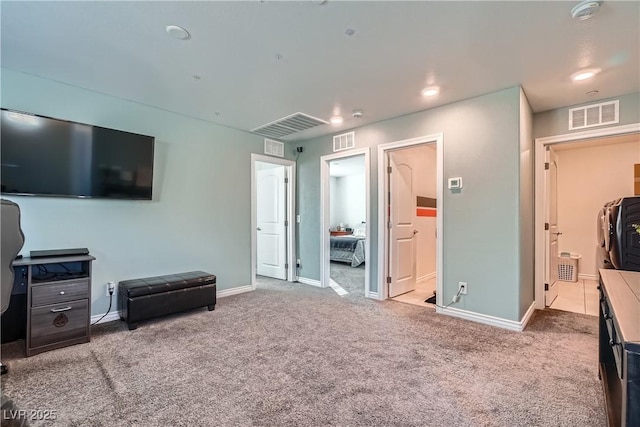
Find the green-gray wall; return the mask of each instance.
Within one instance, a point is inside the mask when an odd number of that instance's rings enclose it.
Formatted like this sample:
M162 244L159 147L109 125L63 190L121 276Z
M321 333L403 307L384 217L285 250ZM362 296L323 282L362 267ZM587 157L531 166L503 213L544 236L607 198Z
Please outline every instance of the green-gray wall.
M566 134L601 128L608 127L639 123L640 121L640 92L633 93L587 103L570 106L538 113L534 114L534 137L536 138ZM568 129L569 121L569 109L594 103L606 102L611 100L620 100L619 107L619 123L595 128L580 129L571 131Z
M28 255L30 250L78 247L87 247L96 258L93 269L92 315L105 313L108 303L105 291L105 282L194 270L205 270L217 275L219 290L250 284L250 154L263 152L263 138L254 135L75 87L3 69L1 83L2 107L154 136L156 140L153 201L125 201L32 197L10 197L21 206L22 226L26 240L22 253Z
M533 241L525 242L533 232L532 194L529 200L521 200L521 180L530 194L532 185L531 163L522 162L523 153L531 151L531 138L524 144L520 129L521 91L518 86L448 105L368 125L355 129L356 148L371 147L371 171L370 192L371 212L371 250L367 261L370 265L372 290L377 290L377 237L377 145L442 132L444 152L444 179L461 176L465 187L458 195L445 189L442 202L444 226L442 236L444 248L443 264L444 301L450 301L457 290L459 280L468 282L468 293L456 307L473 312L515 321L521 320L524 306L533 302ZM288 143L288 153L296 146L305 147L298 160L298 211L301 216L298 232L298 255L302 263L299 276L318 281L320 273L320 156L332 153L332 135L308 140ZM529 119L523 134L530 134L531 110L524 113ZM524 220L519 217L523 209L531 216ZM525 232L521 231L523 227L531 227Z
M520 233L520 303L519 307L520 319L524 316L535 299L534 274L535 257L534 252L534 209L534 161L533 112L524 93L521 89L520 98L520 203L519 209Z

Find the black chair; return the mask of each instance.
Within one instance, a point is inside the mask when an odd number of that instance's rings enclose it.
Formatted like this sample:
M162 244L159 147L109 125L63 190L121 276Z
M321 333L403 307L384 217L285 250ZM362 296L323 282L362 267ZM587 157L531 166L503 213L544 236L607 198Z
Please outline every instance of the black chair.
M9 306L14 280L14 275L13 262L23 246L24 242L24 237L20 225L20 208L16 203L1 198L1 203L0 220L1 224L0 235L1 239L0 264L1 279L0 286L0 306L1 310L0 314L5 312ZM0 362L1 374L7 373L7 367Z

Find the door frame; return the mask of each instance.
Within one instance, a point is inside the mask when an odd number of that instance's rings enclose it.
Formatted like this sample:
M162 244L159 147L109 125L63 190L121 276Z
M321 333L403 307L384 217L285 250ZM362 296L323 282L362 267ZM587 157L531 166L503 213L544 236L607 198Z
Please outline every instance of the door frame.
M386 195L389 191L385 163L387 152L419 145L436 144L436 185L437 189L436 224L437 242L436 251L436 312L442 311L438 306L442 306L443 290L443 214L443 133L437 133L378 145L378 261L378 299L383 300L388 299L388 287L385 279L388 275L389 239L389 230L386 225L388 221L388 212L386 208Z
M535 163L534 167L535 193L534 203L535 207L534 248L535 259L534 286L535 309L545 309L544 280L544 273L546 252L544 223L547 206L546 183L546 176L544 169L546 147L562 143L587 141L596 138L636 133L640 133L640 123L631 124L598 129L550 136L535 139Z
M251 153L251 229L250 233L251 239L251 288L256 290L257 252L257 194L256 175L255 170L256 166L256 162L261 162L285 166L288 181L285 185L287 194L286 219L289 225L285 228L287 247L286 262L289 266L286 280L291 283L298 279L295 276L296 257L295 236L295 191L296 161L259 154Z
M370 192L370 148L367 148L347 150L332 154L321 156L320 160L321 176L321 196L320 259L321 263L320 280L320 287L328 287L330 284L330 251L329 243L330 237L329 231L330 227L330 176L329 163L334 160L364 155L365 169L365 190L366 218L365 230L366 235L365 242L365 297L370 298L377 298L376 293L371 293L370 282L370 272L371 260L370 243L371 239Z

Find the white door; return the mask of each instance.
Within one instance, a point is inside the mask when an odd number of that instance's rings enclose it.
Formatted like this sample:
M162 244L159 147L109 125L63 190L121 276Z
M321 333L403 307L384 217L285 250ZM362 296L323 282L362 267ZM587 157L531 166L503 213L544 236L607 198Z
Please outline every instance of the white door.
M398 153L390 152L389 157L388 181L389 185L389 222L391 227L389 231L389 262L388 271L390 275L388 294L389 298L414 290L416 286L416 238L414 237L417 232L414 222L416 207L416 193L413 167L400 159Z
M547 201L546 223L545 230L545 235L547 252L545 274L545 305L550 306L558 294L558 236L563 233L558 232L557 215L557 184L558 162L557 154L552 150L547 148L547 159L546 161L549 166L546 172L547 177L546 181L547 189L546 193L548 198Z
M257 268L257 274L274 278L286 280L286 268L286 200L285 167L280 165L275 167L256 171L257 213L257 246L256 250Z

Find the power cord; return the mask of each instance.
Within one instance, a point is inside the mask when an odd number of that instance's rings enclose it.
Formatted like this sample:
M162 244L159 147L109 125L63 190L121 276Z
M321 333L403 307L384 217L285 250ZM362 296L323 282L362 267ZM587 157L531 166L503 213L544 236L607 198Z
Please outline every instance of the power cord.
M97 324L98 323L108 315L112 307L112 303L114 290L114 287L110 287L109 290L109 297L110 297L108 309L106 313L100 318L90 325L92 326Z
M437 307L445 309L458 302L459 302L461 293L462 292L462 288L461 287L453 298L451 302L445 306L437 305L439 304L435 303L432 305L435 305Z

